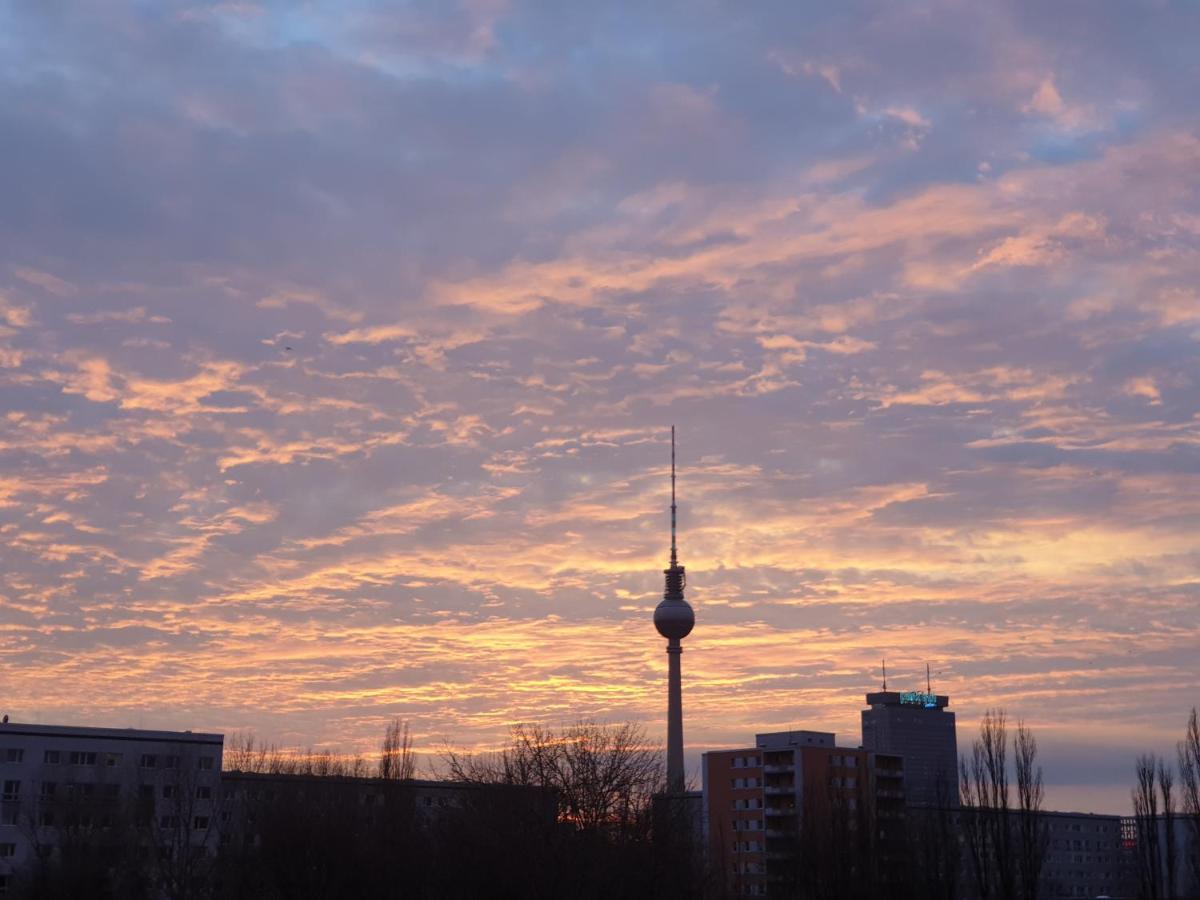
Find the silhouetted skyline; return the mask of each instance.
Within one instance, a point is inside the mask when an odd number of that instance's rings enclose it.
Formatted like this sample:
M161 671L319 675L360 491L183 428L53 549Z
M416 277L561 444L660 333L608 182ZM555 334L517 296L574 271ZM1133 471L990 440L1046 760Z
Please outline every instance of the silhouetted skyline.
M894 689L920 689L928 661L969 734L987 706L1002 705L1038 732L1052 809L1127 810L1135 754L1171 751L1199 691L1197 589L1200 205L1195 46L1200 8L1184 3L793 4L391 4L353 3L6 4L0 15L0 695L14 720L258 732L267 741L368 751L393 716L410 720L418 746L498 747L510 722L637 721L665 740L665 654L649 620L661 594L668 425L677 424L686 483L678 508L699 629L687 641L685 714L689 772L701 750L738 746L746 734L810 726L850 735L884 656Z

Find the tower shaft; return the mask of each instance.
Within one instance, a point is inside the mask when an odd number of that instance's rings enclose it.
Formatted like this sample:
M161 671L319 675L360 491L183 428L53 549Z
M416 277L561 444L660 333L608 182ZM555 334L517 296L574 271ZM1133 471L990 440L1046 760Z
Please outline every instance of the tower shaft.
M682 648L679 639L670 639L667 649L669 667L668 674L668 728L667 751L667 790L671 793L681 793L684 789L683 719L682 710L681 665Z

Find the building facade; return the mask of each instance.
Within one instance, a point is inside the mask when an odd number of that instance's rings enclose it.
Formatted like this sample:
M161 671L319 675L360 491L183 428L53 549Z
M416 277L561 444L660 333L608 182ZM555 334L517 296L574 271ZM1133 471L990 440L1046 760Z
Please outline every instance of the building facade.
M1043 894L1051 898L1110 896L1115 897L1132 896L1129 855L1123 848L1120 816L1048 811L1042 815L1047 850L1042 875Z
M881 691L865 695L868 708L861 711L862 746L870 751L904 757L905 761L905 791L909 806L950 807L958 805L958 759L955 714L947 709L951 700L948 696L917 692Z
M122 852L134 843L144 848L148 861L168 875L172 867L187 869L199 857L215 851L218 822L215 817L223 750L222 734L2 723L0 733L0 893L9 890L19 873L28 873L60 847L86 839Z
M833 732L790 731L757 735L753 748L711 752L703 755L704 832L711 859L734 894L745 896L789 895L807 878L826 879L869 876L884 886L902 876L904 845L904 768L900 757L837 746Z

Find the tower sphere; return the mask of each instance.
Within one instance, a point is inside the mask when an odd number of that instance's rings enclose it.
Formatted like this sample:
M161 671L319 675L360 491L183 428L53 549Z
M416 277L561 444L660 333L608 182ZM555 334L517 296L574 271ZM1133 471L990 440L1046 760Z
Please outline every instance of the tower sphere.
M669 640L679 640L688 636L694 627L695 617L693 610L686 600L674 598L669 598L662 600L655 610L653 618L654 624L659 634Z

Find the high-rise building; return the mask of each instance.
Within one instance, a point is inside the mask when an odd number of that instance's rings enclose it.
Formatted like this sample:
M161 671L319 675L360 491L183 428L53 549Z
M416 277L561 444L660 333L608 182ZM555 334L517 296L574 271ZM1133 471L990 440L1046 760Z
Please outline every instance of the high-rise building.
M866 750L904 757L906 798L909 806L937 806L954 807L958 805L958 757L956 737L955 714L947 709L951 698L927 692L906 692L882 691L865 695L869 709L862 710L862 745Z
M681 642L693 629L695 619L693 610L684 598L685 568L678 564L676 541L675 454L675 431L672 425L671 437L671 542L669 567L664 571L665 579L664 597L654 612L654 623L659 634L668 639L668 729L667 752L667 791L673 794L681 794L685 788L682 718L681 666L680 659L682 651Z

